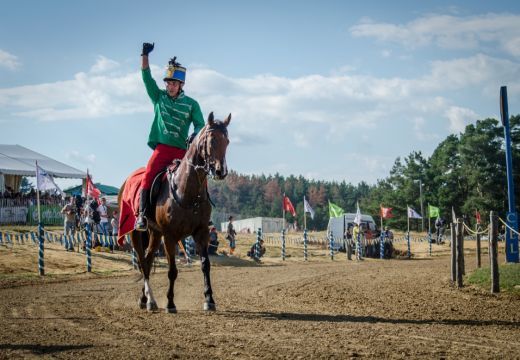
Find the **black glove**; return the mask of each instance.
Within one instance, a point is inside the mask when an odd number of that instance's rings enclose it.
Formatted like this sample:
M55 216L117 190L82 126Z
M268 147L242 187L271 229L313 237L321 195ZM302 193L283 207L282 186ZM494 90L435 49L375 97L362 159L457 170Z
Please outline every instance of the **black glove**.
M143 43L142 53L141 56L148 56L150 52L152 52L154 48L154 43L150 44L151 43Z
M193 141L197 134L196 133L192 133L186 140L186 144L189 148L189 146Z

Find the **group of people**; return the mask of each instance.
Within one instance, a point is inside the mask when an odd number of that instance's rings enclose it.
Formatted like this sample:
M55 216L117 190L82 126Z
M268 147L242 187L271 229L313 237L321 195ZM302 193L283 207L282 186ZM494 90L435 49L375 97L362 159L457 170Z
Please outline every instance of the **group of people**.
M61 210L61 212L64 216L64 235L74 235L76 230L80 229L82 224L88 224L91 226L91 230L99 234L116 236L118 235L119 221L119 214L117 209L113 210L111 215L109 213L109 209L107 205L106 198L102 197L99 202L95 199L92 199L88 205L84 206L84 199L79 196L70 196L68 202Z

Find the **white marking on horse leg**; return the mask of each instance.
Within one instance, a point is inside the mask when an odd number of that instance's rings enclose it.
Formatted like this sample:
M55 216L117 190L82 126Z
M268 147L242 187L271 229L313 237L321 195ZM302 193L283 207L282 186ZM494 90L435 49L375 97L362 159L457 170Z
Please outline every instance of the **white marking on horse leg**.
M152 290L150 286L149 279L145 279L144 282L145 291L145 295L147 298L147 304L155 303L155 298L154 300Z

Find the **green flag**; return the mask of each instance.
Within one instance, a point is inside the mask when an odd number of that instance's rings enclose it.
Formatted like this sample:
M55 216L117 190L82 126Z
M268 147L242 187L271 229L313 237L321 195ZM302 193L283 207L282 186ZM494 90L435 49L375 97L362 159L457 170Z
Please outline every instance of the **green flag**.
M338 206L334 204L329 201L329 217L331 218L335 217L339 217L343 215L344 214L344 210Z
M434 206L428 205L428 210L429 218L435 218L440 217L440 210L439 208Z

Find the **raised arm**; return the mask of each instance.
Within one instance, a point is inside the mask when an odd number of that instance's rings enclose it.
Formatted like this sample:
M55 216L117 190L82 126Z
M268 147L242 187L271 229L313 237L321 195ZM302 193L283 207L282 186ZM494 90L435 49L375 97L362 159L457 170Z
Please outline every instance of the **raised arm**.
M153 51L154 47L154 43L150 44L151 43L143 43L143 47L141 56L142 60L142 68L143 70L149 68L149 61L148 57L149 53Z

